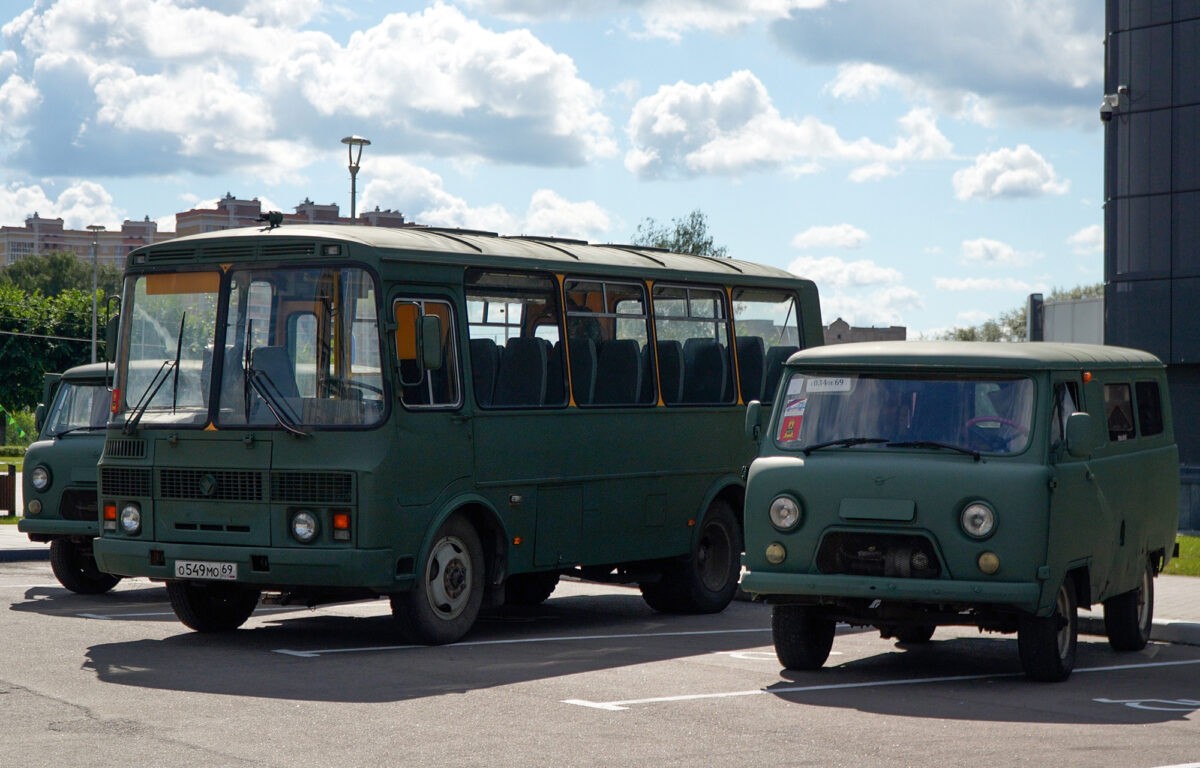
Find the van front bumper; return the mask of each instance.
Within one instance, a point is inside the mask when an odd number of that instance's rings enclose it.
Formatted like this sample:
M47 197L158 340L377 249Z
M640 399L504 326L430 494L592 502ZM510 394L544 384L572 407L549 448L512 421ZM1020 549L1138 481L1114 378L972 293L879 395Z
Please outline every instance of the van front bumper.
M990 582L932 579L901 579L840 575L779 573L749 571L743 574L741 588L754 596L770 600L790 596L820 598L856 598L897 602L969 605L973 604L1004 605L1035 613L1041 601L1043 586L1040 582Z

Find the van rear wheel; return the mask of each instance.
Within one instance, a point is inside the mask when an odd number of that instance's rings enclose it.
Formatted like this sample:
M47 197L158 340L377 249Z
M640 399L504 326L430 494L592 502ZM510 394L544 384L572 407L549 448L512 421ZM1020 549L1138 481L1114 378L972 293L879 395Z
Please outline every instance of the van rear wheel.
M54 539L50 546L50 563L55 576L62 586L73 592L80 594L102 594L110 590L120 581L122 577L101 572L98 568L89 548L68 539Z
M819 614L809 606L775 605L772 614L772 636L778 660L785 668L797 670L816 670L823 666L830 653L836 628L835 621Z
M1023 669L1027 677L1033 680L1045 682L1061 682L1069 677L1074 667L1077 645L1078 622L1076 597L1073 584L1069 578L1059 587L1053 613L1046 617L1024 614L1020 617L1018 628L1018 648Z
M1116 651L1137 651L1143 649L1149 641L1152 629L1154 602L1154 566L1148 560L1142 574L1142 581L1138 588L1103 601L1105 629L1110 646Z

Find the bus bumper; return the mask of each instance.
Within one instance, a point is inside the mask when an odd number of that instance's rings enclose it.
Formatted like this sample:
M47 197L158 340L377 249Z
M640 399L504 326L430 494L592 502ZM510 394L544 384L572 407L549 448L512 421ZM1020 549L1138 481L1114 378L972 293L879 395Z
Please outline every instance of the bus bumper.
M137 576L160 580L175 580L175 561L181 560L237 564L237 582L266 589L284 589L306 587L341 588L373 590L383 594L400 591L411 584L411 573L397 579L395 555L391 549L350 549L266 548L240 547L136 541L102 537L93 542L94 555L100 571L125 576Z
M901 579L840 575L747 572L742 576L741 589L755 596L770 599L790 596L876 599L888 602L906 602L932 604L975 604L1004 605L1035 613L1041 601L1042 584L1035 582L986 582L953 580Z

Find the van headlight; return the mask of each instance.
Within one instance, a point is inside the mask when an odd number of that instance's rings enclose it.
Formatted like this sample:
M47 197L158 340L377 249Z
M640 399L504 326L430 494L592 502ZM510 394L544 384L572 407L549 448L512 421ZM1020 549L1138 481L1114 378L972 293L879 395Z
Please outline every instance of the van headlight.
M38 465L30 471L30 481L35 490L42 492L46 490L51 484L51 477L48 468L43 465Z
M801 509L799 503L789 496L779 496L772 501L769 510L769 517L773 526L782 531L789 531L797 527L801 519Z
M967 535L977 539L984 539L992 534L996 525L996 515L993 509L987 504L977 501L968 504L963 509L960 516L960 522L962 529Z

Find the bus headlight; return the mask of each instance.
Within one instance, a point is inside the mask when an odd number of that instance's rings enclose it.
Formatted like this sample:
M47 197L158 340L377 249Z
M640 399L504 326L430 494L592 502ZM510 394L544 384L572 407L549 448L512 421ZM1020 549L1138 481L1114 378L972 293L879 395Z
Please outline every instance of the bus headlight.
M30 477L31 483L35 490L41 492L46 490L51 485L51 477L48 468L43 465L39 465L30 472Z
M128 504L121 509L119 520L121 528L126 534L135 535L140 532L141 526L141 516L139 507L134 504Z
M291 532L293 536L298 542L307 544L315 540L319 531L319 527L317 517L313 512L306 510L302 510L293 515L291 522Z
M769 516L772 524L780 531L789 531L797 527L801 519L801 510L799 504L792 498L788 496L779 496L773 500L769 509Z
M991 535L995 528L996 522L996 515L990 506L981 502L972 502L963 508L960 518L960 523L963 531L968 535L974 538L981 539L986 538Z

